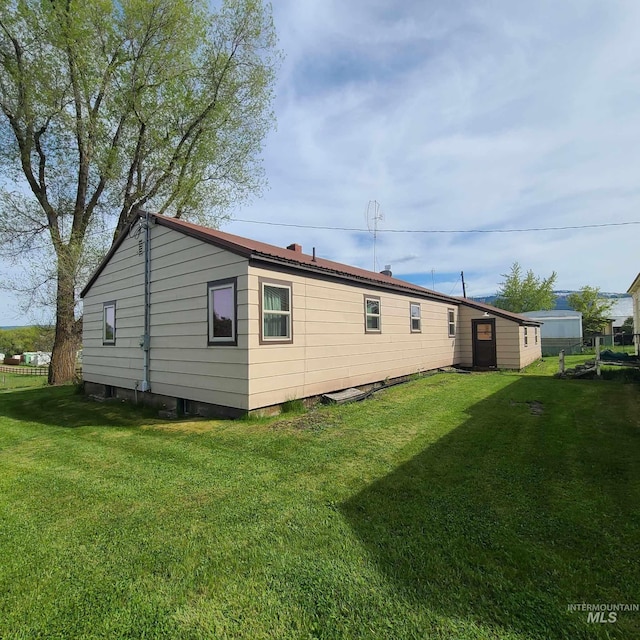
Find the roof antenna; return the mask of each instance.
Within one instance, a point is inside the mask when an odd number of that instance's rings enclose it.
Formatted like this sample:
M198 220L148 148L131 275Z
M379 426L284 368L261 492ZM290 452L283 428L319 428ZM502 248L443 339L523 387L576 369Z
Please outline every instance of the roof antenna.
M374 201L369 201L366 210L367 225L369 232L373 234L373 270L377 271L376 249L378 226L379 222L383 220L383 214L380 205L377 201L373 200Z

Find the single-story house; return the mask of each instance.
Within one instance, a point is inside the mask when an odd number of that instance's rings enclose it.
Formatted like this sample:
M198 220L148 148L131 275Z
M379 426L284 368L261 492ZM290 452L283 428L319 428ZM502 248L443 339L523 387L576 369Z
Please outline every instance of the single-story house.
M568 354L573 353L581 353L583 340L582 313L574 310L538 310L521 313L526 317L543 323L540 330L542 354L546 356L554 356L559 354L562 349Z
M520 369L541 357L538 321L463 298L452 297L397 279L386 273L378 273L323 259L295 244L282 248L160 215L145 214L122 233L81 293L84 303L83 334L83 376L87 394L140 399L191 413L237 415L282 403L452 365L488 369L497 368Z

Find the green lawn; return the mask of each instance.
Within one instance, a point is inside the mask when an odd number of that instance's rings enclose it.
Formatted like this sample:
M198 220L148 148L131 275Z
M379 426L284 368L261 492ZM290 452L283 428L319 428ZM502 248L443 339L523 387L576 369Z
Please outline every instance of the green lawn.
M361 403L268 420L163 422L143 411L119 403L91 404L70 387L0 391L0 638L54 638L312 638L571 639L640 637L640 612L619 612L616 624L587 623L587 612L568 612L569 603L640 603L640 386L608 380L559 380L551 377L558 364L553 359L530 366L525 373L440 374L386 390Z
M8 389L27 388L41 387L47 385L47 375L39 376L20 374L6 373L0 372L0 392Z

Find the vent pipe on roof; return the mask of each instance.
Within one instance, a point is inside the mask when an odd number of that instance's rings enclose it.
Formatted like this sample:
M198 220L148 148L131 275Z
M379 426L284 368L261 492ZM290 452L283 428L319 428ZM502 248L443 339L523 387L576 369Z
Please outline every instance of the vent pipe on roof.
M391 265L385 265L385 269L379 273L390 277L392 276Z
M317 248L313 247L312 260L314 262L316 262L316 249Z

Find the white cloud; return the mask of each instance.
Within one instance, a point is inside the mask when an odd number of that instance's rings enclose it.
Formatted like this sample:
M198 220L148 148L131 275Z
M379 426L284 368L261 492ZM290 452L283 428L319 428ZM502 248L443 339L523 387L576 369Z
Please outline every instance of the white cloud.
M460 294L459 272L464 269L471 295L491 294L515 260L543 276L557 270L559 288L576 288L586 283L613 291L625 291L640 268L637 256L638 227L513 234L388 234L383 229L470 229L568 226L640 219L640 190L637 183L640 164L640 38L640 4L634 0L541 0L537 2L450 0L393 2L386 0L275 0L274 19L286 57L278 83L276 110L279 128L268 137L264 161L271 186L261 198L235 212L240 219L338 227L366 227L364 211L370 199L379 201L385 214L377 244L378 268L390 262L394 273L431 286L433 268L436 289ZM287 228L233 222L225 227L229 231L284 246L296 241L330 259L372 268L372 237L365 233Z
M281 79L277 110L280 129L271 137L266 156L271 188L265 197L238 213L240 218L316 225L362 227L367 201L377 199L386 213L381 228L446 229L540 227L591 224L637 219L640 197L636 184L640 155L640 116L637 111L640 46L635 35L640 9L634 2L543 2L532 4L498 1L479 4L472 2L341 2L277 2L276 19L287 60ZM473 273L482 293L492 292L514 260L543 274L556 270L563 289L591 283L610 290L625 290L640 266L634 263L633 226L603 230L464 236L380 233L378 245L379 265L400 258L394 271L430 284L432 267L439 274ZM331 258L371 268L372 239L346 232L275 228L232 223L228 229L279 244L297 239Z

